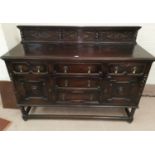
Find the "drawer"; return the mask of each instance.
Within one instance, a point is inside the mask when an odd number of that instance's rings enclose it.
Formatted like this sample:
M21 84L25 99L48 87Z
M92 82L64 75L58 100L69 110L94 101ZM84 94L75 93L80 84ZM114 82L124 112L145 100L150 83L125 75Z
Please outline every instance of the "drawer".
M48 74L49 72L48 66L47 64L39 63L31 63L31 64L27 62L14 62L16 63L12 63L12 70L14 74L21 74L19 75L26 74L30 74L28 73L35 74Z
M127 75L125 74L130 75L143 75L145 71L146 65L145 63L112 63L108 65L108 74L113 75Z
M66 87L73 88L71 87L76 88L100 88L101 83L101 79L95 78L56 78L56 86L59 87L63 87L68 88Z
M48 65L44 64L40 64L34 63L36 64L31 64L31 70L32 74L48 74L49 72Z
M101 65L99 64L56 64L54 67L55 72L58 73L68 74L72 73L76 73L91 74L100 74L102 72L101 67Z
M28 63L24 62L15 62L17 63L12 63L12 66L10 67L14 68L12 70L14 74L28 74L30 70L30 67Z
M74 103L82 103L80 104L88 103L92 103L90 102L94 103L97 102L95 103L99 103L98 99L99 101L99 99L98 95L95 93L58 93L57 96L57 102L65 103L66 102L71 104Z

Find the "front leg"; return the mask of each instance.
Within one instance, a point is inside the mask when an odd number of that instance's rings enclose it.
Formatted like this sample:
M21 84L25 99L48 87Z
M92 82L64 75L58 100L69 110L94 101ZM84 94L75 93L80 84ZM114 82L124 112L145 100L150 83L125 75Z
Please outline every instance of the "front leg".
M131 108L130 112L128 108L125 108L125 110L129 118L128 121L130 124L133 120L133 118L136 108Z
M23 120L26 121L28 120L28 115L27 111L26 111L24 106L20 107L22 115Z

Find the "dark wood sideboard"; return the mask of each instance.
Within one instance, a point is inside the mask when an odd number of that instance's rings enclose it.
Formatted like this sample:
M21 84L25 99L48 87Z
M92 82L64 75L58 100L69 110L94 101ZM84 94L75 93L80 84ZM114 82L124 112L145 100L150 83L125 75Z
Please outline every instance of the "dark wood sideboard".
M5 61L10 77L14 84L14 89L17 100L17 104L21 110L23 119L57 118L66 119L97 119L120 120L125 120L129 122L133 121L134 112L138 106L152 63L155 59L153 56L136 43L137 33L140 27L136 26L128 27L82 27L60 26L18 26L21 32L22 42L2 57ZM34 114L32 109L40 107L49 108L69 108L90 110L97 109L104 109L102 114L97 113L81 114L52 114ZM106 115L104 111L108 112L109 108L113 110L117 108L121 109L124 112L119 115Z

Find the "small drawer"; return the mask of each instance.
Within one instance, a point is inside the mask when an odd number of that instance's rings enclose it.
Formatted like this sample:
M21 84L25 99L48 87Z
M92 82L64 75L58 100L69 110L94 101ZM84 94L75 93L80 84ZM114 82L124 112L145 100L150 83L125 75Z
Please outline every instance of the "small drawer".
M91 74L100 74L102 72L101 67L101 65L97 64L56 64L54 68L55 72L58 73L65 73L63 74L76 73Z
M99 88L100 86L100 79L94 78L95 79L81 78L58 78L57 77L56 82L57 87L66 87L73 88L71 87L76 88Z
M31 65L31 70L32 74L48 74L48 69L47 65L43 64L35 64Z
M108 69L108 73L112 75L143 75L145 71L146 65L147 64L139 63L111 63L113 64L109 64Z
M49 72L48 65L46 64L37 63L21 62L14 62L16 63L12 63L13 73L18 75L33 74L42 75L50 73Z
M143 75L145 72L146 64L136 63L132 63L134 64L129 64L127 70L128 70L128 74L131 75Z
M13 63L12 66L14 75L15 74L28 74L30 70L29 65L28 63L22 62L17 63L19 62L15 63Z

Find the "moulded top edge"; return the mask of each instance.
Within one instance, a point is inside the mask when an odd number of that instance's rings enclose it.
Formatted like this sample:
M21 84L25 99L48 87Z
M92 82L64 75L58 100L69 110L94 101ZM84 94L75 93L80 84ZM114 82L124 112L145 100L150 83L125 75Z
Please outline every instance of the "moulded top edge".
M140 26L68 26L58 25L59 26L52 25L54 26L50 25L52 26L47 25L49 26L41 25L18 25L17 27L20 29L39 28L39 29L42 28L78 28L76 29L80 28L84 28L82 29L89 28L96 28L106 30L138 30L142 27Z

